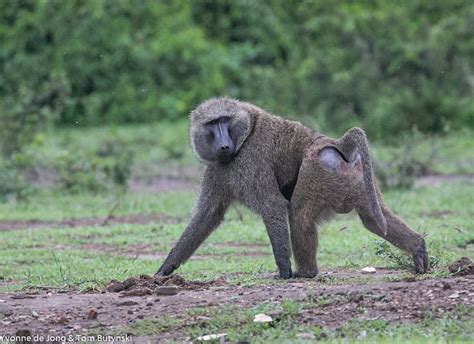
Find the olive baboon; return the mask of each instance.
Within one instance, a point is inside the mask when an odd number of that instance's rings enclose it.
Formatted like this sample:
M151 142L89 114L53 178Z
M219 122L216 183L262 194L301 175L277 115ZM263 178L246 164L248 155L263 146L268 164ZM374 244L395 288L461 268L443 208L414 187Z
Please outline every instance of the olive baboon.
M311 167L308 154L323 137L299 123L274 116L251 104L227 98L216 98L204 102L191 112L189 133L191 144L196 155L206 164L199 197L188 226L157 272L161 275L169 275L188 259L213 230L220 224L229 205L237 200L261 215L269 236L280 277L287 278L292 276L290 260L291 252L288 230L288 217L292 198L296 185L301 193L295 207L291 206L290 221L296 221L292 226L292 244L299 271L298 276L313 276L317 272L315 260L316 249L307 248L304 238L317 240L309 224L314 218L307 213L308 207L300 202L313 198L312 205L321 195L307 193L299 179L300 166ZM364 217L364 225L379 228L373 232L380 235L385 229L385 220L375 185L369 156L360 145L360 136L348 136L336 146L353 164L354 156L361 157L363 171L361 175L366 187L359 190L360 184L355 185L357 192L332 186L331 192L338 198L345 194L350 201L364 196ZM400 241L390 241L402 248L406 248L404 242L415 237L424 244L423 237L407 228L397 232ZM335 180L348 184L341 176L337 165L333 171ZM324 153L323 161L335 164L334 158ZM307 217L305 221L299 221L300 212ZM312 172L305 168L306 180ZM318 183L318 175L311 183ZM417 265L413 249L411 253ZM311 259L314 263L301 261Z

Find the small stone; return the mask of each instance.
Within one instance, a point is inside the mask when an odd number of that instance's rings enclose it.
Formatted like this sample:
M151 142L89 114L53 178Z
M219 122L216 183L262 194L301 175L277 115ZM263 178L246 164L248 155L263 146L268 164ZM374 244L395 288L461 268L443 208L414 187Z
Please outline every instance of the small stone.
M129 290L122 291L120 295L120 297L140 296L142 296L151 295L153 292L153 290L147 287L136 287Z
M366 268L362 268L361 271L362 273L369 274L376 273L376 269L373 267L364 267Z
M300 333L296 334L296 337L303 340L314 340L316 338L314 334L312 333Z
M60 315L56 317L53 321L54 324L59 324L61 325L66 323L67 321L68 323L68 318L64 315Z
M265 314L256 314L253 321L255 322L264 323L268 323L273 321L272 317L269 316Z
M139 303L131 300L126 300L128 301L124 301L122 302L116 303L116 306L133 306L138 304Z
M111 280L107 286L106 285L106 290L110 292L119 292L124 290L125 289L123 284L116 280Z
M179 288L174 286L160 286L155 288L154 293L155 295L164 296L169 296L178 294L179 290Z
M211 334L198 337L197 338L198 341L207 341L219 339L224 337L227 336L227 333L222 333L218 334Z
M97 319L98 315L98 312L96 310L92 309L91 309L88 314L87 317L88 320L93 320Z
M444 290L447 290L452 288L450 284L448 282L444 282L442 287L443 287Z
M361 331L357 337L357 339L362 339L366 337L367 337L367 333L364 329L363 331Z

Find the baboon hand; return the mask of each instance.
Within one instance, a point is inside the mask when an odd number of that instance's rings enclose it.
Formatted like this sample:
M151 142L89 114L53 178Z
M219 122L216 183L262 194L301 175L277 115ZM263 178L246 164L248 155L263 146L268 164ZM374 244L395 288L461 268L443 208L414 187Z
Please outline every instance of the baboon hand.
M176 266L172 264L168 263L165 262L158 270L156 274L154 275L161 276L167 276L171 274L176 268Z
M423 238L420 246L417 251L413 254L413 258L415 270L416 273L421 274L419 273L424 273L428 271L429 265L428 253L426 249L426 245L424 240Z

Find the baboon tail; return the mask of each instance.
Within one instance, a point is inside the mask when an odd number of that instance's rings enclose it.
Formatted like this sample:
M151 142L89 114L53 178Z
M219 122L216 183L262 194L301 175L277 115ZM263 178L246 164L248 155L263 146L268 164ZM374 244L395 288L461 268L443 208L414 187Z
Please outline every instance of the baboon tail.
M383 231L385 236L387 233L387 225L385 217L383 214L375 185L375 178L367 139L364 131L360 128L355 127L348 130L339 142L341 146L341 151L345 154L347 159L351 161L354 159L353 154L358 152L360 154L362 163L364 183L367 191L370 204L371 212L378 227Z

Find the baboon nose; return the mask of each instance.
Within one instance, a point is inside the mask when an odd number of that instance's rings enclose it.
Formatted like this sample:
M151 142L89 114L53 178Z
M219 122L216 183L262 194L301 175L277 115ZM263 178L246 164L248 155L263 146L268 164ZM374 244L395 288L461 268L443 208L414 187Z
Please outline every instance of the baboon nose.
M221 145L221 150L229 150L229 146L227 145L223 145L222 147Z

